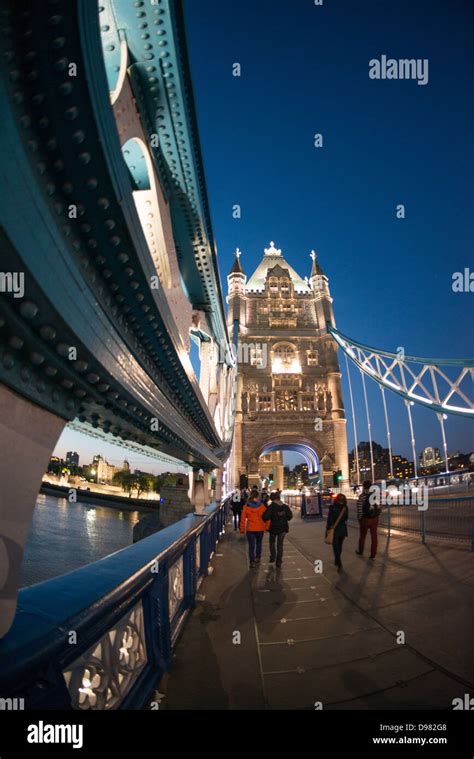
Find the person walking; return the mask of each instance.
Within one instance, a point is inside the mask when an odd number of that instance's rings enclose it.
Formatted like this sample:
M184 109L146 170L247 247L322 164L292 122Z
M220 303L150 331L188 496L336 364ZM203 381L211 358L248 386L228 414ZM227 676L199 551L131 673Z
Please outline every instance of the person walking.
M266 506L270 498L270 497L266 488L263 488L261 492L261 497L262 501L264 504Z
M348 534L347 527L348 509L346 496L342 494L338 494L332 502L329 508L326 527L326 543L332 544L335 563L339 574L342 570L342 562L341 558L343 543Z
M249 500L243 507L240 523L240 532L247 535L249 554L250 568L256 568L260 561L262 550L262 546L263 536L268 527L263 518L266 508L261 499L257 490L252 490Z
M301 498L301 518L304 519L306 518L306 495L305 488L301 487L303 488L300 488Z
M240 491L236 490L232 498L232 503L231 507L233 514L234 531L240 527L240 523L243 507L247 500L247 498L244 490Z
M270 499L263 517L264 521L269 523L270 546L270 563L276 563L277 568L282 567L283 553L283 544L286 533L289 531L289 522L293 517L292 512L288 505L281 500L281 495L279 491L273 491L270 495Z
M375 503L371 503L371 493L372 483L369 479L363 482L363 488L357 502L357 516L359 523L359 546L356 552L359 556L363 555L366 536L368 531L370 531L371 537L371 544L370 559L374 560L376 556L378 541L377 531L379 519L380 509Z

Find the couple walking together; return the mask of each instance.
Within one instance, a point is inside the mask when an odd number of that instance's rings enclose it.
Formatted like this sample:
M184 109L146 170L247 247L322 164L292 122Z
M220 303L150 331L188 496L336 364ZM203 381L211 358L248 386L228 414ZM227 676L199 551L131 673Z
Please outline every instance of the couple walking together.
M366 536L369 531L371 535L371 544L370 559L374 561L377 550L377 532L380 509L371 499L372 482L368 480L363 483L363 488L357 503L357 516L359 524L359 543L356 552L359 556L363 555ZM347 528L348 510L346 495L338 494L335 498L329 509L327 521L325 542L332 545L335 563L339 574L342 570L342 562L341 558L343 543L348 534Z
M279 491L272 491L266 505L262 500L257 490L253 490L242 510L240 522L240 532L247 535L249 554L250 568L256 568L260 561L262 551L263 537L265 532L269 531L270 563L275 563L278 568L282 567L284 538L289 529L288 524L293 515L289 507L281 500Z

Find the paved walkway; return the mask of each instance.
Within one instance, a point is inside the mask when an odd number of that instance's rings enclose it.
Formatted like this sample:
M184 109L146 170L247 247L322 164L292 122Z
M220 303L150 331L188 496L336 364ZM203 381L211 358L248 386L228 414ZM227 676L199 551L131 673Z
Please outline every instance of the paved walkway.
M452 699L474 691L473 611L474 607L474 553L456 548L425 546L412 540L379 536L379 556L374 563L355 555L357 531L351 527L343 551L344 572L338 576L332 562L332 549L323 542L324 526L318 522L303 522L296 511L285 544L286 551L282 571L269 564L267 536L260 569L249 571L246 558L246 542L230 525L213 561L214 572L201 585L202 596L176 648L173 668L161 684L160 691L165 693L162 709L314 709L317 701L326 709L450 709ZM314 572L314 561L323 559L323 574ZM397 644L397 631L405 632L405 644Z

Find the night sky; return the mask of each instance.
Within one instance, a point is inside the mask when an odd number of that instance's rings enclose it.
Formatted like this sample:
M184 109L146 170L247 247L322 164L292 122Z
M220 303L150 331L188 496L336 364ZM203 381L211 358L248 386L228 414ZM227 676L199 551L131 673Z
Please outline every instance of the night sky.
M473 294L452 292L452 273L474 267L472 214L473 136L473 66L468 47L474 31L474 3L438 0L325 0L321 8L311 0L245 0L221 3L210 0L185 0L189 50L212 219L224 286L236 246L242 250L241 264L249 277L272 239L302 277L310 272L310 249L315 248L330 283L338 329L363 343L395 352L402 345L408 355L460 358L472 355ZM412 80L370 80L369 60L382 57L428 59L428 83L423 86ZM388 398L394 451L412 458L405 410L400 398ZM417 451L428 445L442 446L439 423L428 410L414 408ZM451 416L446 424L449 450L472 450L472 422ZM380 391L368 379L374 439L386 445ZM359 440L367 438L361 383L353 370ZM232 219L233 204L241 204L242 218ZM405 204L405 219L396 219L396 205ZM314 148L314 134L323 134L323 148ZM241 64L241 77L232 76L233 63ZM352 429L348 422L349 448L353 446ZM345 382L346 410L350 404Z
M391 351L403 346L408 355L460 358L472 355L473 294L452 292L452 273L474 267L472 214L473 138L473 63L468 50L474 31L474 3L457 0L324 0L323 6L315 6L313 0L185 0L189 51L213 227L224 289L236 246L242 250L241 264L249 277L272 239L301 276L310 275L310 249L315 248L330 283L338 329L363 343ZM423 86L412 80L370 80L369 60L382 57L428 59L429 82ZM388 397L394 451L412 458L405 411L400 398ZM429 410L414 408L417 451L428 445L442 446L439 424ZM124 453L68 431L56 450L62 456L68 448L79 449L85 458L100 450L119 463ZM452 415L446 424L449 450L472 450L472 422ZM374 440L386 444L379 389L368 379ZM353 369L359 440L368 439L360 381ZM238 221L231 216L234 204L240 204L243 216ZM406 219L396 219L396 205L405 204ZM323 134L323 148L314 148L314 134ZM241 77L232 76L233 63L241 64ZM349 449L353 448L352 423L348 421ZM347 415L350 407L342 360Z

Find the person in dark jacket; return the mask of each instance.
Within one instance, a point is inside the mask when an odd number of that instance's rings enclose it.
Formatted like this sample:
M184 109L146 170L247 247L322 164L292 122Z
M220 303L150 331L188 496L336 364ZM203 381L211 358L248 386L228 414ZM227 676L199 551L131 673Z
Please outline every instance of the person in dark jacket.
M234 531L240 527L240 521L243 507L247 501L247 497L245 491L243 490L240 491L236 490L232 498L232 503L231 507L233 514Z
M371 503L372 489L372 483L369 479L363 482L363 489L358 499L357 506L357 515L360 530L358 550L355 551L359 556L363 555L366 536L368 531L370 531L371 537L371 544L370 559L374 561L377 551L378 539L377 532L379 520L380 509L375 503ZM377 494L375 490L374 496Z
M268 503L267 508L263 516L263 520L270 523L269 529L270 537L270 564L275 562L278 568L282 566L283 552L283 544L285 535L289 530L289 522L293 516L292 512L288 505L282 502L279 491L275 491L270 494L270 499Z
M344 538L348 536L347 527L348 510L346 497L342 494L338 494L330 506L327 519L326 532L327 536L329 529L334 529L334 533L332 545L334 554L335 564L339 574L342 570L342 564L341 557Z

